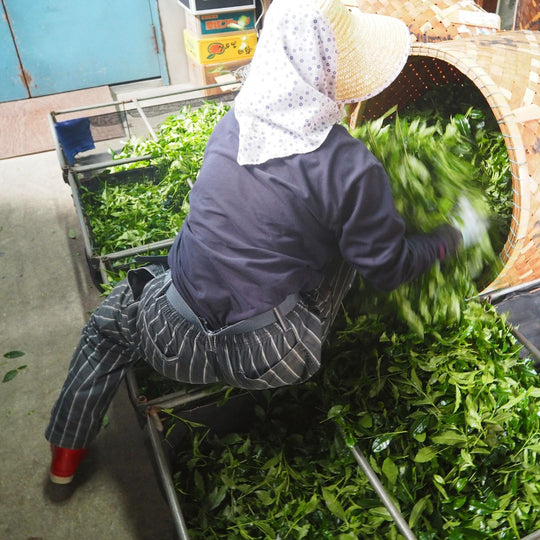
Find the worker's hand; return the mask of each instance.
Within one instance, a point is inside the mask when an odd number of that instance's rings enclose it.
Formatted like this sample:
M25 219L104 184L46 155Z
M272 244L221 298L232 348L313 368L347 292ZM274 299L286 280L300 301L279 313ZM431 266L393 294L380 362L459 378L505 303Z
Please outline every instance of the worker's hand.
M463 243L463 238L460 231L449 224L446 224L439 227L430 234L439 241L438 252L438 256L439 260L443 261L455 255L460 247Z
M460 232L463 238L463 246L466 248L477 244L485 234L487 230L487 220L477 212L465 197L460 197L456 206L456 211L451 221L452 225Z

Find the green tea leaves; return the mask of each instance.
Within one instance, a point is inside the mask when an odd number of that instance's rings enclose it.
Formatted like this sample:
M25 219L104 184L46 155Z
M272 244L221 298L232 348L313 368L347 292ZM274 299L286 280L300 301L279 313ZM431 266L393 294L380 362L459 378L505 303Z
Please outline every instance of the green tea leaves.
M25 355L26 354L22 351L18 350L13 350L8 352L3 355L4 357L9 359L18 358Z
M141 161L112 167L90 181L80 183L80 193L85 215L95 251L99 256L173 238L178 232L189 210L188 199L192 184L201 166L205 147L211 132L219 119L229 110L230 106L224 103L208 102L195 109L185 106L176 114L169 117L162 123L156 134L158 140L131 138L120 151L112 156L117 159L147 155L153 155L153 160ZM124 277L121 272L111 272L110 278L113 283Z
M430 497L431 496L427 495L416 502L412 509L409 519L409 526L412 530L415 527L423 512L430 504Z
M385 434L375 438L373 442L371 447L373 452L377 453L381 452L387 448L390 444L395 435L396 434Z
M466 193L473 205L492 214L491 238L442 265L436 264L428 274L385 297L372 295L360 280L349 293L323 352L322 369L309 381L299 386L255 393L252 422L243 431L219 437L208 428L193 424L177 452L174 478L193 539L244 538L399 539L397 528L350 452L355 445L362 450L419 539L520 538L540 528L540 380L530 361L519 357L519 346L494 307L464 300L474 295L496 267L493 246L512 203L504 141L488 114L468 106L451 120L440 115L444 102L436 98L430 111L390 119L395 110L355 130L383 163L390 176L397 205L411 232L429 231L446 221L460 195ZM196 165L190 164L190 152L177 137L167 142L168 166L178 174L196 178ZM133 142L133 149L166 158L158 144ZM162 207L163 213L186 209L187 197L180 203L173 193ZM193 126L195 148L203 136L200 128ZM168 419L185 426L180 413ZM123 230L125 241L140 241ZM104 197L117 194L107 185ZM448 103L460 97L461 86ZM164 132L178 128L175 120ZM227 407L226 398L217 405Z
M491 213L482 182L472 182L478 175L471 156L481 151L471 141L468 115L458 115L444 123L429 124L427 118L395 116L393 122L377 120L365 123L351 132L354 136L362 139L383 165L389 177L397 209L404 218L410 233L430 232L448 221L460 197L464 196L483 216ZM411 282L401 286L382 302L379 298L369 299L377 307L382 303L392 306L413 331L423 337L425 325L450 324L460 319L465 298L478 294L472 278L479 278L485 281L486 276L480 277L485 268L497 269L495 252L491 245L490 239L486 236L480 243L441 265L435 264L428 272ZM374 296L367 288L365 294Z
M2 382L8 382L14 378L17 375L18 371L16 370L11 370L7 372L6 372L3 378Z
M391 484L395 484L397 480L399 473L398 469L394 462L390 457L386 457L383 463L382 467L382 471L390 483Z
M429 447L424 447L420 449L414 457L414 461L418 463L425 463L430 461L435 458L438 452L436 448L432 446L427 446Z
M186 465L195 453L199 457L187 466L181 464L178 479L193 538L223 538L233 529L233 537L258 538L270 526L276 537L294 537L297 532L307 538L396 538L395 525L348 450L358 445L419 538L469 538L469 531L481 531L485 538L519 538L540 528L539 492L540 478L540 380L528 361L519 358L519 346L492 307L468 302L459 325L427 328L422 341L392 315L361 314L352 309L362 292L354 289L344 303L348 316L339 319L325 351L321 371L303 385L258 393L255 401L258 414L247 435L205 439L204 445L182 449L176 462ZM223 484L228 493L211 515L201 510L215 500L203 501ZM199 478L204 489L194 489L192 477Z
M346 521L347 517L345 512L342 506L338 500L335 493L333 489L327 488L323 488L322 491L323 500L330 511L339 518L344 521Z
M20 371L26 368L28 366L24 365L20 365L17 369L13 369L6 372L3 378L2 382L8 382L14 379Z
M467 440L467 436L457 432L450 430L448 430L438 435L431 437L431 440L435 443L441 445L456 445L465 443Z
M21 365L15 369L11 369L6 372L3 377L2 382L8 382L12 380L17 376L19 372L27 367L27 365ZM3 357L7 359L12 359L19 358L25 355L25 352L18 350L12 350L4 353Z

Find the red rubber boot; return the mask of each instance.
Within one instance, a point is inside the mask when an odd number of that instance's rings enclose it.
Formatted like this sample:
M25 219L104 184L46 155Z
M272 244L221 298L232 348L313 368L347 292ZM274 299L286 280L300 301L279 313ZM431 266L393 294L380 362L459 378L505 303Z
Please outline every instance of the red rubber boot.
M50 473L50 478L53 483L58 484L67 484L71 482L76 471L80 463L86 455L87 449L70 449L56 446L51 444L52 458Z

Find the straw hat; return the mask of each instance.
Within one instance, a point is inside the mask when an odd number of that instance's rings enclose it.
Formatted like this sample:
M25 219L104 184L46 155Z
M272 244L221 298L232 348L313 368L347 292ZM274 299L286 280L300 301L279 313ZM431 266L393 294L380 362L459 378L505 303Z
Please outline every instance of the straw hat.
M411 39L405 24L396 18L362 13L357 9L349 10L341 0L273 0L268 10L248 74L235 101L235 116L239 126L239 146L237 160L240 165L259 164L275 158L310 152L320 147L333 127L343 119L344 109L341 104L363 101L384 90L399 74L407 60Z
M326 18L335 35L338 54L336 101L341 102L352 102L363 101L380 93L395 80L405 65L410 50L411 36L405 23L395 17L364 13L354 6L346 6L342 0L312 0Z

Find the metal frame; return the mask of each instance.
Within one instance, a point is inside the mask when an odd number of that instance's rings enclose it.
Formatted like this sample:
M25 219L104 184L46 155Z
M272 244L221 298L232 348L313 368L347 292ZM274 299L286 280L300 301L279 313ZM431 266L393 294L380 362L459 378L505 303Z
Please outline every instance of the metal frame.
M491 302L494 300L498 300L510 294L515 292L519 292L537 287L540 287L540 278L535 280L531 281L512 286L502 289L492 290L488 290L479 294L477 298L482 298L487 299Z
M219 395L225 393L228 387L209 387L193 392L183 390L147 401L144 397L138 395L136 379L132 371L129 371L126 378L128 393L135 408L144 415L146 420L145 427L150 439L154 460L160 476L160 481L167 501L172 514L176 530L180 540L189 540L187 528L172 479L168 460L163 450L162 444L162 437L163 427L158 415L160 409L171 408L195 404L201 399ZM397 527L407 540L416 540L415 536L396 506L380 480L359 448L356 445L350 448L352 454L382 502L389 512L396 523ZM342 430L338 427L343 436Z
M189 534L177 496L168 460L163 449L163 427L158 415L160 410L198 404L202 401L224 394L230 387L218 385L198 388L191 391L183 390L149 400L138 394L137 383L133 372L129 371L126 378L126 383L131 401L138 414L144 419L143 424L151 445L154 461L159 474L159 480L171 512L176 532L180 540L189 540ZM109 260L115 260L146 252L153 249L159 249L171 246L175 239L169 239L129 249L100 256L95 255L91 239L84 220L84 216L76 179L77 174L99 171L109 166L149 160L152 156L145 156L120 160L108 160L89 165L68 166L55 133L54 125L57 115L120 105L125 106L127 102L138 111L150 136L156 140L156 135L137 98L129 102L119 101L48 113L54 138L56 150L66 183L70 185L76 210L81 226L86 253L89 260L95 259L99 260L99 271L104 283L107 283L106 265ZM406 540L416 540L415 536L359 447L355 445L349 448L358 465L364 473L383 504L387 509ZM490 299L499 298L511 293L540 285L540 279L531 282L501 290L483 293L478 297ZM510 326L511 331L536 359L540 362L540 351L515 329ZM143 99L153 99L182 95L225 85L218 84L199 88L151 96ZM521 540L540 540L540 530L527 535ZM185 101L186 104L201 102L205 98L195 98ZM207 99L213 99L218 96L213 96Z
M178 500L169 465L161 445L161 436L155 424L152 420L152 416L148 414L146 426L153 452L154 458L159 474L161 483L171 512L176 532L180 540L189 540L189 535L180 504Z
M162 487L163 494L171 512L175 529L179 540L189 540L189 534L175 488L168 459L163 448L163 426L158 415L160 410L164 409L194 405L206 399L223 395L229 388L225 386L215 385L206 386L191 392L186 389L149 400L139 395L137 383L134 373L130 370L125 378L129 397L138 415L144 419L144 429L150 441L152 452L152 457L159 475L158 481Z
M138 394L137 382L132 371L129 371L126 378L128 393L136 410L145 420L145 428L150 440L155 464L159 473L159 481L170 509L179 540L189 540L187 529L180 504L177 497L168 459L163 449L163 426L158 415L161 410L180 407L184 409L224 395L231 388L223 385L201 386L190 390L189 386L185 389L149 400ZM381 481L358 446L354 445L349 448L358 465L365 475L379 498L390 514L399 530L406 540L418 540L381 482ZM538 352L536 348L517 331L510 326L511 330L519 341L532 353L531 348ZM540 540L540 529L522 538L521 540ZM337 423L337 428L344 437L342 428Z
M180 540L189 540L187 530L181 508L178 500L167 457L163 449L163 427L158 415L161 409L181 407L185 409L189 406L197 405L209 398L215 398L226 393L231 387L218 385L212 386L202 386L191 391L183 390L155 398L149 401L138 395L137 384L134 374L129 370L126 380L130 397L136 409L145 419L145 427L149 435L153 453L153 457L160 475L158 480L161 484L172 515L176 530ZM406 540L417 540L416 536L384 487L383 483L370 465L368 460L357 445L348 447L358 465L367 478L382 503L390 514L400 532ZM522 343L536 360L540 363L540 351L517 330L507 323L511 331L518 341ZM526 536L520 540L540 540L540 529ZM337 423L337 428L345 439L342 428ZM523 290L524 285L513 289Z
M72 166L67 163L54 127L59 115L114 107L117 111L120 106L122 111L131 110L137 110L149 136L155 140L157 136L141 104L145 102L165 99L169 98L168 104L179 102L183 105L201 105L204 101L215 100L220 100L224 101L234 96L238 82L222 83L163 93L156 93L138 98L133 98L127 101L121 100L55 111L51 111L48 116L56 152L63 175L64 180L71 188L75 209L81 228L85 252L91 271L98 273L103 283L107 281L106 273L108 262L154 250L170 247L174 241L174 238L158 241L117 252L100 255L96 254L89 230L85 221L83 207L80 197L77 181L78 175L97 173L109 167L129 163L151 161L152 156L148 155L117 160L107 159L88 164L77 162ZM177 99L189 94L193 94L215 88L221 88L231 86L230 92L208 96L199 96L182 99Z

